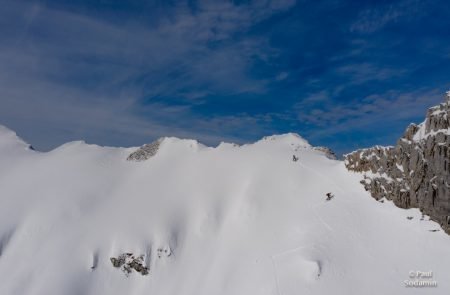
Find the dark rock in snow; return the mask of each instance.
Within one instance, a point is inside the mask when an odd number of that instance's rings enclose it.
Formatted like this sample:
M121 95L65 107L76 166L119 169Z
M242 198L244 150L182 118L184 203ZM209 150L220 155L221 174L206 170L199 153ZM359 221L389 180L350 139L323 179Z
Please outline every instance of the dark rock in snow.
M329 148L327 147L323 147L319 146L321 147L314 147L313 149L321 152L324 153L327 158L334 160L338 159L337 158L336 154Z
M144 256L142 255L138 257L136 257L131 253L126 253L119 255L117 258L113 257L109 258L111 262L115 268L121 268L122 271L127 275L131 274L133 270L144 275L148 275L149 271L148 267L144 266Z
M157 153L161 143L163 139L161 138L149 144L144 145L134 152L129 155L127 159L129 161L144 161L152 157Z

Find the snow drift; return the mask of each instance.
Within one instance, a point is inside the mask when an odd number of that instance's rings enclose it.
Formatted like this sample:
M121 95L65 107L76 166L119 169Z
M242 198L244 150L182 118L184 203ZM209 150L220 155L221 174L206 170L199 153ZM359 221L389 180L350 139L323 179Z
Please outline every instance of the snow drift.
M147 158L139 154L140 161L126 160L137 149L102 147L74 141L45 154L34 151L11 131L0 127L0 294L66 294L156 294L160 295L179 294L213 295L228 294L424 294L446 294L450 287L448 270L450 238L433 221L421 220L418 209L401 210L389 202L378 202L371 198L359 183L361 176L347 171L342 162L331 159L320 149L314 149L301 136L290 134L267 137L253 144L240 146L224 143L214 148L204 146L193 140L166 138L160 140L156 151ZM432 271L432 279L438 286L419 288L405 285L419 280L418 275L422 271ZM127 273L117 266L132 265L132 256L139 257L140 269L148 268L148 274L142 275L132 269ZM329 201L324 200L330 191L335 197Z

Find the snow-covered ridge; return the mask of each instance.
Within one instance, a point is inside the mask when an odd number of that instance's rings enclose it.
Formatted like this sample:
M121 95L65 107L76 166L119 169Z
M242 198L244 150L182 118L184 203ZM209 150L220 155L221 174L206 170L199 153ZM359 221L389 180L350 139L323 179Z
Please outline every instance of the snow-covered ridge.
M335 154L330 149L323 147L312 147L306 140L296 133L287 133L285 134L267 136L251 144L246 144L242 146L235 144L223 142L215 148L217 149L232 148L246 148L253 145L262 146L278 146L291 147L293 154L301 149L313 149L331 158L335 158ZM173 137L163 137L151 143L142 146L128 156L128 160L135 161L144 161L156 155L159 149L165 146L171 145L171 147L178 146L178 148L183 148L198 151L212 149L204 145L195 140L187 139L181 139Z
M161 146L175 146L179 148L193 149L197 151L214 148L215 147L209 147L201 143L194 139L185 139L174 137L161 137L161 138L137 148L126 148L132 151L128 158L128 160L140 161L145 160L155 155ZM216 148L220 149L226 147L236 148L252 146L253 145L290 145L296 150L302 148L314 149L325 154L334 154L329 148L323 147L312 147L306 140L296 133L287 133L276 135L266 136L259 140L253 143L246 144L242 146L233 143L221 142ZM0 125L0 144L7 145L21 145L25 147L31 147L21 139L15 132L4 126ZM77 140L79 141L68 142L54 149L50 152L81 147L103 148L102 147L94 144L89 144L82 140Z
M15 132L4 126L0 125L0 149L20 150L23 149L31 149L33 148L19 137L17 135Z
M298 146L307 147L311 147L307 140L306 140L298 134L296 133L287 133L285 134L275 135L263 137L259 142L269 142L273 141L278 142L290 144L294 144Z
M101 147L73 141L45 154L21 148L3 149L4 143L16 142L17 138L7 135L0 138L0 294L35 295L59 294L76 295L156 294L161 295L195 294L202 295L257 294L264 295L329 294L411 294L412 289L404 286L411 269L432 269L439 284L435 290L449 290L450 282L444 278L450 261L448 253L450 238L441 231L436 223L422 218L419 210L401 210L388 203L375 202L359 184L361 176L347 171L341 161L329 160L324 153L307 145L296 136L277 136L273 139L240 146L222 144L215 148L206 147L193 140L164 139L152 159L138 163L125 160L135 149ZM327 201L329 192L335 197Z

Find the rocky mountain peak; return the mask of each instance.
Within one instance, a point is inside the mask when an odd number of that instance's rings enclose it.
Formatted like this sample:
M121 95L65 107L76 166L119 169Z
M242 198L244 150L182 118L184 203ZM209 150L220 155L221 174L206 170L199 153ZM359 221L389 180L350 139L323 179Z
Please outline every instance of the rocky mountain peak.
M427 110L425 121L419 125L410 124L403 135L394 147L375 147L356 151L345 155L345 164L348 170L363 173L364 178L361 182L376 200L384 198L391 200L398 206L402 208L418 208L432 219L440 223L444 230L450 234L450 107L450 91L446 93L444 102Z

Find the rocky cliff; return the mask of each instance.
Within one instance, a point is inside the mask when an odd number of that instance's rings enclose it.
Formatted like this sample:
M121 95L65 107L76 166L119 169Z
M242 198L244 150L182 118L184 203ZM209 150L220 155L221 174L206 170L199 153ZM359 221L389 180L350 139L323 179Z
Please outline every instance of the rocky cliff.
M432 219L438 222L446 232L450 234L450 103L450 90L445 97L445 102L431 108L427 112L425 121L419 125L413 124L409 125L404 134L393 147L384 147L378 146L353 152L344 156L347 169L353 171L364 173L364 178L361 182L376 200L384 198L391 200L400 208L418 208Z

